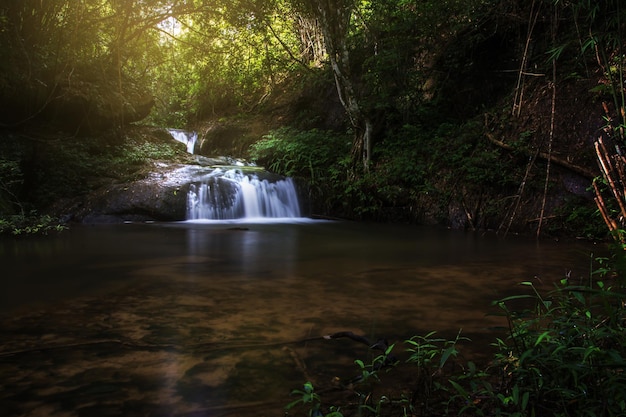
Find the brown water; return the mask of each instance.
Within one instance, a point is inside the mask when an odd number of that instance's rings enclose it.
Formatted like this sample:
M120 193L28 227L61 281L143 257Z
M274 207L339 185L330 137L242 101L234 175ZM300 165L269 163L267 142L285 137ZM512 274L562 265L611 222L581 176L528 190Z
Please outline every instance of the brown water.
M402 360L405 339L434 330L441 336L452 337L459 332L473 340L461 353L471 359L487 351L495 336L502 336L503 318L492 315L491 301L524 290L517 283L530 280L547 288L566 274L588 280L592 259L605 249L582 242L558 242L494 237L422 227L331 222L308 222L288 224L202 224L194 223L138 224L76 227L57 236L1 240L0 347L0 416L283 416L283 407L295 398L288 394L310 379L317 388L348 397L335 383L359 373L353 360L372 358L366 346L346 338L327 340L320 336L347 330L374 340L386 337Z

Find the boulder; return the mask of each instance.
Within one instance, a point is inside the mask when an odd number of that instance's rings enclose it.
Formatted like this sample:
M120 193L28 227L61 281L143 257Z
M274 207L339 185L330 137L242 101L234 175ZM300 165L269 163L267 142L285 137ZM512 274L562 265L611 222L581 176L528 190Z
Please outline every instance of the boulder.
M202 182L219 181L221 193L236 193L232 180L224 179L219 173L233 168L251 171L260 179L274 182L284 178L256 167L236 167L227 165L209 166L202 164L168 164L160 162L155 164L153 171L142 179L122 184L113 184L105 186L70 207L66 206L64 212L73 214L65 216L66 220L83 223L114 223L144 221L182 221L187 219L187 205L188 193L192 185ZM228 158L218 158L214 159L198 157L196 158L206 164L209 160L226 162ZM219 167L221 171L214 171Z

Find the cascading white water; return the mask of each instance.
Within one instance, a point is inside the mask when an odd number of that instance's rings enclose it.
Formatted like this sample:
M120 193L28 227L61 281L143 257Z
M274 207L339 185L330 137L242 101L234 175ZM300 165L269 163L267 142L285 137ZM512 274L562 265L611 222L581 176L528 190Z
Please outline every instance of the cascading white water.
M194 154L195 145L197 141L197 136L198 138L197 132L188 132L176 129L168 129L169 132L175 140L185 144L187 148L187 153Z
M296 188L291 178L281 179L275 182L260 179L254 174L245 174L239 169L224 171L216 169L202 182L190 185L187 201L187 220L216 220L239 219L280 218L298 218L302 216Z

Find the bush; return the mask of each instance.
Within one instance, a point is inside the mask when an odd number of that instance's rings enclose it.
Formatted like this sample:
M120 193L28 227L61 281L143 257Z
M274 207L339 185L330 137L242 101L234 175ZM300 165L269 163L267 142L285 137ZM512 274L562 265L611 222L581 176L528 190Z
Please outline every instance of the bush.
M349 137L331 132L314 129L306 131L300 131L292 128L286 127L271 132L262 139L252 145L250 151L251 159L271 171L282 175L294 177L305 177L314 183L318 182L327 177L329 172L338 165L343 156L349 153L350 145Z
M61 224L59 220L47 215L39 215L35 212L28 215L17 215L0 217L0 235L12 235L16 236L21 235L46 234L53 232L59 232L65 230L67 227Z
M556 289L544 298L530 282L522 283L532 288L534 294L530 296L536 303L535 308L517 313L508 310L506 302L523 296L512 297L498 302L509 320L511 330L508 342L498 341L499 352L496 363L503 372L504 391L495 393L495 399L502 415L519 416L545 415L564 416L576 415L599 416L626 415L626 343L624 301L626 297L622 280L617 276L608 276L608 269L601 268L596 273L599 279L591 279L586 283L575 283L568 277L562 279Z

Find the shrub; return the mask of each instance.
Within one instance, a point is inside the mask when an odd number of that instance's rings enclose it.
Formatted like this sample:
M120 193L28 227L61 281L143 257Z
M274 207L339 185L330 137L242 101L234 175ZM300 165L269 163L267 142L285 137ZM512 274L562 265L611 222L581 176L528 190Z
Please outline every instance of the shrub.
M328 173L336 166L344 155L350 152L350 140L347 136L316 129L305 131L300 131L292 128L286 127L271 132L261 140L252 145L250 151L251 159L257 163L263 165L270 171L287 176L305 177L314 183L318 182L328 177Z
M626 339L623 302L626 295L620 278L605 276L611 283L605 282L602 278L584 283L573 283L569 277L562 279L557 288L546 297L541 296L531 283L522 283L533 288L536 305L534 309L516 313L508 310L505 302L515 297L503 300L498 303L508 317L511 328L508 344L498 340L500 351L496 361L506 373L504 392L499 392L496 396L507 415L542 415L548 412L556 416L578 415L599 416L614 416L626 414L626 369L625 353ZM608 270L600 269L597 274L605 274ZM513 401L516 392L521 401Z
M35 211L27 215L22 214L9 216L0 217L0 235L12 235L16 236L21 235L46 234L53 232L59 232L65 230L67 227L60 223L59 220L47 215L38 215Z
M542 295L532 283L526 281L521 284L531 289L531 294L514 295L496 302L508 320L510 333L506 339L497 339L494 345L498 350L490 368L478 378L476 374L456 377L450 381L456 388L455 402L461 413L469 412L473 415L489 415L519 417L547 415L554 416L620 416L626 414L626 345L624 301L626 295L622 279L617 275L611 275L604 259L599 259L601 266L587 282L575 282L569 277L564 277L550 294ZM534 306L520 311L509 310L508 303L521 300L531 300Z

